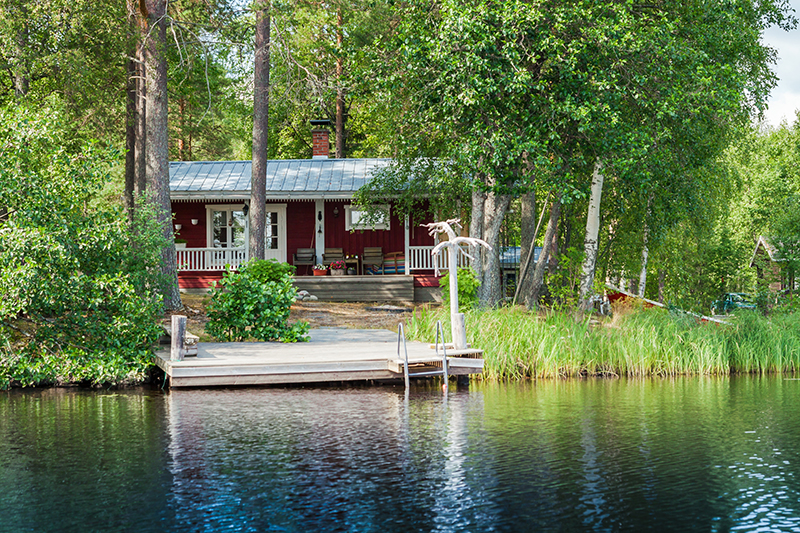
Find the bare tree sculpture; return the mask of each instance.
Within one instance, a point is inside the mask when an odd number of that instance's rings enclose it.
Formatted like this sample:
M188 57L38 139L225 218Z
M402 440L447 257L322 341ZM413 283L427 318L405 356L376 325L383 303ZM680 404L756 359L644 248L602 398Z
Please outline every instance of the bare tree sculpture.
M430 236L435 236L440 233L446 233L449 240L438 243L431 252L433 256L437 256L445 249L449 251L448 260L451 325L451 332L455 350L467 349L465 321L464 314L459 313L458 300L457 263L459 252L474 262L475 258L463 248L464 244L471 253L473 248L478 250L481 245L491 251L491 246L482 239L458 236L456 232L462 229L459 219L450 219L443 222L437 222L421 225L428 228ZM439 274L438 261L434 260L436 276Z

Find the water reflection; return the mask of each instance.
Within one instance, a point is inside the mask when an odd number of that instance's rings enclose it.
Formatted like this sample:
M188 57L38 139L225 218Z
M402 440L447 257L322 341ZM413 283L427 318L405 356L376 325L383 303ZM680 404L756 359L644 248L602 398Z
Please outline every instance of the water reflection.
M0 531L522 531L549 530L800 531L800 487L797 480L800 449L800 382L773 378L737 378L559 381L518 384L474 384L469 391L418 388L405 395L403 388L377 387L105 392L48 391L0 394Z

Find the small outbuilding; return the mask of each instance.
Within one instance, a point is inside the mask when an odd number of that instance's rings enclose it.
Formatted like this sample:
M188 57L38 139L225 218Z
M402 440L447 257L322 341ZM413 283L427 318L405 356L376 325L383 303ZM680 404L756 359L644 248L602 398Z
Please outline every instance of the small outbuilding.
M785 266L786 260L780 256L780 250L764 236L760 236L757 241L749 266L757 269L757 275L759 279L767 279L770 281L769 286L770 290L777 292L783 290L790 289L797 289L798 282L793 271Z

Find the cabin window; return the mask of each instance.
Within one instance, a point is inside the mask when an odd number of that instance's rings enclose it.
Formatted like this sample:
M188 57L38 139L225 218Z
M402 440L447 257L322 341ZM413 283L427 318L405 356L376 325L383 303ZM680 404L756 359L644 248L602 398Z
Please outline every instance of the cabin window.
M360 230L390 230L390 209L388 205L382 205L378 206L378 212L369 217L366 210L350 205L345 205L345 228L347 231Z
M244 206L240 204L232 204L228 205L221 205L207 206L207 214L209 222L208 227L208 248L245 248L247 240L247 218L244 212Z

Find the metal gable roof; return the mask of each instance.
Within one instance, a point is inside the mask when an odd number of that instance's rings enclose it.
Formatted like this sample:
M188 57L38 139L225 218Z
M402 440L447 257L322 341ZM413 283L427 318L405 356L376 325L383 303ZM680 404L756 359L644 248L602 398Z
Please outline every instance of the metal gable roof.
M268 198L308 198L351 198L354 192L369 181L375 171L390 165L391 159L306 159L302 160L269 160L267 167L266 185ZM192 161L192 162L170 162L170 191L172 199L224 198L239 199L249 198L252 165L250 161Z

